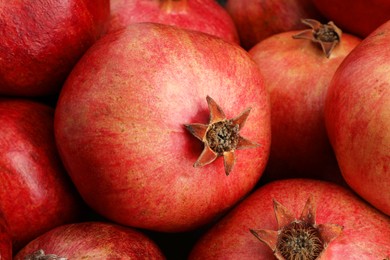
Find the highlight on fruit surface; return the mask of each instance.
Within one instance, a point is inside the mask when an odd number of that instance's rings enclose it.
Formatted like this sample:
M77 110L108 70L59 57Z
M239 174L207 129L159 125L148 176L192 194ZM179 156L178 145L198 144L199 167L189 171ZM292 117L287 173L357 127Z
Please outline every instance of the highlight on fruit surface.
M195 163L193 167L200 167L211 163L219 156L223 156L224 160L225 174L229 175L232 170L235 163L235 150L255 148L260 145L242 137L239 133L240 129L242 129L249 115L251 108L248 108L235 118L231 119L227 119L223 111L211 97L207 96L207 100L210 113L210 119L209 124L202 124L198 123L192 124L185 124L186 129L192 134L204 143L204 148L201 154Z
M335 47L341 40L342 32L340 28L339 28L331 21L326 24L322 24L316 20L312 19L302 19L302 22L312 28L305 30L293 36L294 39L307 39L313 41L311 42L319 43L321 47L327 58L329 58L332 52Z
M281 260L290 259L313 260L318 259L329 243L339 236L341 234L343 227L339 225L330 223L322 224L315 224L316 204L313 200L313 196L310 196L307 201L299 219L296 219L290 211L274 199L274 209L278 225L278 230L260 230L250 229L250 232L258 239L270 247L277 259Z

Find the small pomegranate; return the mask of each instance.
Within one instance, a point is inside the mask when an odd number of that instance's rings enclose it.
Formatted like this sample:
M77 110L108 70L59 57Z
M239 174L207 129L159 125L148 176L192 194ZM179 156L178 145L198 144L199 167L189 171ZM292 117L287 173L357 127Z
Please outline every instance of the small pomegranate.
M249 52L263 73L267 89L271 99L271 121L272 137L270 157L264 177L269 180L296 177L304 177L328 180L334 180L340 183L343 181L335 156L327 136L324 117L324 104L328 86L336 69L346 56L360 43L360 39L348 34L343 34L334 23L322 24L315 20L307 19L302 21L312 28L301 31L291 31L273 35L254 46Z
M159 247L148 237L139 231L132 229L109 223L101 222L82 222L60 226L49 231L33 240L15 255L15 260L31 260L52 259L54 260L89 259L165 259L165 258Z
M204 32L224 39L230 42L239 44L239 37L234 23L232 19L225 9L218 4L215 0L111 0L111 18L109 24L109 32L125 27L130 24L141 22L151 22L167 24L177 26L181 28Z
M320 259L324 260L339 259L385 259L390 253L390 218L359 198L350 190L339 185L324 181L307 179L289 179L272 182L260 187L201 237L192 250L189 256L189 260L200 259L261 259L265 260L274 259L305 259L309 260Z

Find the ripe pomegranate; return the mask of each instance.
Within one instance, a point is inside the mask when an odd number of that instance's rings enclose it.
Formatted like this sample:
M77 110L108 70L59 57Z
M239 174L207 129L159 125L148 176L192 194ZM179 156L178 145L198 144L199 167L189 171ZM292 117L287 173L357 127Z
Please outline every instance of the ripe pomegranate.
M232 211L206 233L196 244L190 254L189 259L274 259L275 252L277 259L383 259L390 253L390 219L363 201L348 189L329 182L306 179L291 179L272 182L261 187L244 200Z
M69 76L60 95L55 114L55 134L60 154L71 178L84 199L91 207L104 216L121 224L160 231L183 231L193 229L207 223L222 214L252 189L261 176L268 157L270 142L269 100L263 84L263 79L257 66L243 49L236 45L204 33L185 30L163 24L139 23L107 35L96 43L83 57Z
M0 213L0 259L5 260L12 259L12 241L10 236L5 222L2 215Z
M129 0L111 0L111 16L109 24L109 32L117 30L133 23L144 22L154 22L172 25L187 29L196 30L220 37L230 42L239 43L239 37L234 23L232 19L225 9L214 0Z
M39 103L23 100L0 99L0 181L1 185L0 194L0 211L3 215L13 241L14 249L18 250L29 241L44 232L54 227L77 219L80 208L79 199L64 170L55 145L53 125L54 109Z
M325 117L327 130L344 178L351 188L373 205L390 216L390 195L389 191L390 183L390 113L390 49L389 45L390 37L390 21L388 21L363 40L342 63L335 73L329 87L325 108Z
M363 38L367 36L378 27L390 19L390 1L386 0L357 0L352 3L352 2L344 0L313 0L314 4L318 9L326 18L335 22L345 31Z
M110 223L100 222L83 222L73 224L63 225L49 231L32 241L16 254L14 260L59 259L165 259L159 247L148 237L139 231Z
M321 16L314 6L311 0L292 0L288 1L280 0L227 0L225 7L228 12L231 16L236 26L240 39L241 45L248 50L253 47L257 43L274 34L292 30L303 29L304 27L300 21L303 18L310 18L320 20Z
M59 1L28 0L24 1L8 0L0 0L0 29L2 33L0 39L0 95L36 96L58 94L60 87L73 66L82 55L104 31L109 17L109 0L81 0Z
M342 178L331 146L327 136L324 119L324 104L328 85L334 73L341 62L361 40L349 34L342 34L333 23L321 24L314 20L309 19L303 21L313 28L302 31L290 31L274 35L257 44L249 52L263 73L267 89L271 99L271 116L272 142L270 156L266 171L265 178L271 180L294 177L305 177L342 182ZM325 39L329 35L334 38Z

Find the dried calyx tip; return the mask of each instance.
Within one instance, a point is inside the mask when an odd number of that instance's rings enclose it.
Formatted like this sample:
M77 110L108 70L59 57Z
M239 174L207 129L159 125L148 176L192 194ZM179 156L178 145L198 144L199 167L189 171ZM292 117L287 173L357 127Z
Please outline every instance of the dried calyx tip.
M341 40L342 32L340 28L339 28L331 21L326 24L322 24L314 19L302 19L301 22L307 25L312 28L310 29L301 31L301 32L293 36L294 39L307 39L313 41L311 42L319 43L321 47L327 58L329 58L332 52L335 47Z
M342 230L342 227L336 224L329 224L331 223L317 225L315 222L316 209L316 205L312 196L310 196L307 201L299 219L296 219L288 209L274 199L274 209L276 218L278 225L278 230L258 230L250 229L250 232L258 239L270 247L277 259L283 260L288 259L292 259L313 260L318 258L326 248L328 244L341 234Z

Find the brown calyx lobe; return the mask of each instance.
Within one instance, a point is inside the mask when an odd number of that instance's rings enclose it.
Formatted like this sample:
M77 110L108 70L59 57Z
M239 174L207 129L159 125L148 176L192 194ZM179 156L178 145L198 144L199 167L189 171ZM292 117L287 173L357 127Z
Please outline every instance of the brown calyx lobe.
M210 148L217 154L221 155L225 152L235 150L238 144L239 138L239 124L234 124L232 120L224 120L211 124L206 134L206 139Z
M297 221L293 222L286 226L280 231L277 242L277 249L282 256L286 259L308 260L312 260L316 259L321 253L324 249L324 243L321 238L319 230L314 226L304 221Z

